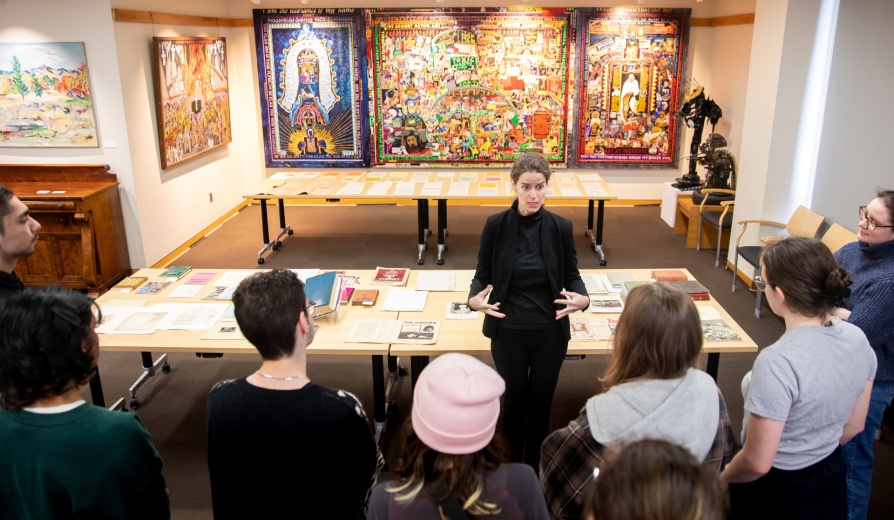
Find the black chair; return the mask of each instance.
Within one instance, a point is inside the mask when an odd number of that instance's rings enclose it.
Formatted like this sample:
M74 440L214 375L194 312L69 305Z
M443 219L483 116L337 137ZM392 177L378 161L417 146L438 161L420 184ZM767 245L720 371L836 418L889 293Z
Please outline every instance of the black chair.
M719 205L723 206L723 210L704 210L705 203L710 199L710 193L721 193L735 196L735 190L723 189L702 189L701 192L706 195L699 206L699 213L697 250L701 250L702 223L704 222L717 230L717 246L715 262L715 267L719 267L720 252L722 247L722 237L724 230L731 231L733 219L734 200L729 200L721 201Z

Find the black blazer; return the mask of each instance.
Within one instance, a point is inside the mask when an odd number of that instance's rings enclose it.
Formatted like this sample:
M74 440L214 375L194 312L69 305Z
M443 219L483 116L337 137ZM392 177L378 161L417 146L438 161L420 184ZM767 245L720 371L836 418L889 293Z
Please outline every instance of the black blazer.
M469 298L479 293L489 284L494 286L489 302L504 302L507 296L515 260L518 232L517 198L510 209L488 217L482 232L476 270L471 284ZM548 211L542 206L541 241L543 259L549 284L557 299L561 297L560 292L563 288L587 296L586 288L579 273L573 236L572 222ZM495 337L500 319L489 315L484 315L483 334L489 338ZM570 339L570 319L566 316L560 321L566 341Z

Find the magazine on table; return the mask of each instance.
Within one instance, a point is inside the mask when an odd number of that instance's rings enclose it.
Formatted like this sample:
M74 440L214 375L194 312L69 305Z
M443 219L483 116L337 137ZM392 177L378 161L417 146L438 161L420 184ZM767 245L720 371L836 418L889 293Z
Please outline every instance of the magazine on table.
M417 344L433 344L437 341L440 323L435 321L394 320L360 319L354 326L348 337L346 342L365 343L394 343Z
M584 318L574 317L570 319L571 331L571 341L593 340L606 339L610 338L612 330L609 326L607 319L603 317L586 317Z
M624 307L623 301L620 295L613 293L602 295L598 295L594 294L590 295L590 299L589 312L600 313L620 313Z

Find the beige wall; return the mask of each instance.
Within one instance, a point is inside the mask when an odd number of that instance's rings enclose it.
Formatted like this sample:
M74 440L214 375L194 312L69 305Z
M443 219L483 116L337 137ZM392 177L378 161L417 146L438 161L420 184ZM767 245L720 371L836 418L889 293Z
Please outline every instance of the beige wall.
M253 5L246 0L151 1L137 0L82 0L78 2L31 0L4 4L0 33L1 41L84 41L93 84L102 148L88 150L64 149L3 149L4 161L31 163L107 163L118 176L122 186L129 250L134 268L151 265L176 248L241 201L243 195L260 180L275 172L264 167L253 29L244 28L193 27L112 22L111 9L115 8L234 18L250 18ZM172 169L160 170L150 55L150 44L152 36L222 36L227 38L233 133L233 143ZM717 129L729 138L732 151L738 154L744 132L745 96L751 52L752 25L691 28L688 77L694 76L725 112ZM662 184L684 174L689 164L682 159L678 169L600 169L623 199L661 199ZM648 7L685 7L693 9L693 16L702 18L754 12L755 1L721 0L698 2L691 0L649 0ZM593 6L593 2L535 2L531 6ZM263 0L261 7L296 7L293 0ZM377 4L386 7L419 6L418 2L386 0ZM687 129L681 137L680 156L686 155L691 134ZM356 1L330 0L326 7L357 6ZM480 2L451 1L450 7L480 6ZM636 5L632 2L602 2L598 5ZM487 2L490 6L514 5L519 2ZM319 0L311 0L309 7L320 6ZM214 194L214 202L209 202L209 192Z

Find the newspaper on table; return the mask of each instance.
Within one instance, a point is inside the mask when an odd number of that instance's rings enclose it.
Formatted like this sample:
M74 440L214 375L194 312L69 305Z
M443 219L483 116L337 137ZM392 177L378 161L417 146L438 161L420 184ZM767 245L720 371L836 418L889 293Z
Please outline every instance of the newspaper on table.
M102 334L151 334L155 333L162 321L168 316L172 309L170 305L163 304L146 307L136 307L126 306L122 307L102 306L102 321L96 325L96 332Z
M610 338L613 329L609 327L607 318L600 317L588 317L584 318L574 317L570 319L571 331L571 341L595 340L606 339Z
M360 319L354 326L348 336L347 342L358 343L394 343L417 344L433 344L437 341L440 325L439 321L392 320Z

